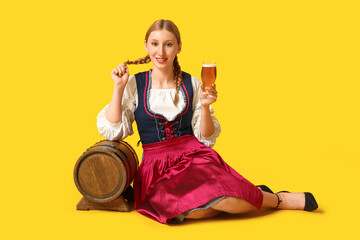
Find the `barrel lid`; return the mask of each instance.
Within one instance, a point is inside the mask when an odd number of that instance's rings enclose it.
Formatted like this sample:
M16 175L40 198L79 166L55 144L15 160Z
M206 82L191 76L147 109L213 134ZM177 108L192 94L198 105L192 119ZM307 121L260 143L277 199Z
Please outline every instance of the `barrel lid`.
M74 177L75 183L78 189L84 196L84 197L96 202L106 202L117 198L121 194L125 187L126 181L126 168L115 152L112 151L105 147L98 147L95 149L90 149L83 154L78 160L75 166L74 173Z

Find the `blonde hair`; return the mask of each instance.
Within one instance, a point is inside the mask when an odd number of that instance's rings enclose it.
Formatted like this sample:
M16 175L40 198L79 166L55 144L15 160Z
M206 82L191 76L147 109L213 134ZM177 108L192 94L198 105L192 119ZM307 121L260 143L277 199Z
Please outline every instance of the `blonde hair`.
M179 45L181 42L180 33L176 25L170 20L167 20L161 19L156 21L151 25L146 33L145 38L146 43L148 39L151 32L158 30L162 30L164 29L174 34L174 35ZM179 64L177 56L176 56L173 62L174 77L175 79L176 93L178 92L182 83L182 73L181 68ZM127 61L123 63L127 64L143 64L148 63L151 61L149 55L146 56L142 58L139 58L133 61ZM174 102L176 106L176 103L177 105L179 98L177 93L175 96Z

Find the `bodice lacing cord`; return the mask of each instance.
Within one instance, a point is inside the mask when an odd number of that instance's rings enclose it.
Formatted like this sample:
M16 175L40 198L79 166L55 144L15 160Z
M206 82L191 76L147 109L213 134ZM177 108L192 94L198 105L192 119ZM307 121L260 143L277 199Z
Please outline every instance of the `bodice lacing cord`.
M175 138L173 126L179 122L170 122L166 121L165 123L159 123L159 124L164 126L164 130L162 131L164 131L166 135L165 140L170 140L174 138Z

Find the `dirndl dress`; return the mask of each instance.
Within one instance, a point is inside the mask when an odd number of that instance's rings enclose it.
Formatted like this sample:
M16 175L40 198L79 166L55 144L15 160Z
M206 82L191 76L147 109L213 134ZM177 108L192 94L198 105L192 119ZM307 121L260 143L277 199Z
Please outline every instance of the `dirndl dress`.
M255 186L229 166L219 155L216 151L202 143L194 136L191 124L193 113L192 108L193 91L191 81L191 75L183 72L183 81L180 88L186 106L179 113L174 120L170 121L165 117L152 111L149 105L149 99L151 84L151 71L135 74L138 96L138 105L134 113L143 148L143 159L139 167L133 183L135 203L135 210L141 214L164 224L181 222L186 214L193 210L207 208L226 196L240 197L257 208L261 208L263 197L261 190Z

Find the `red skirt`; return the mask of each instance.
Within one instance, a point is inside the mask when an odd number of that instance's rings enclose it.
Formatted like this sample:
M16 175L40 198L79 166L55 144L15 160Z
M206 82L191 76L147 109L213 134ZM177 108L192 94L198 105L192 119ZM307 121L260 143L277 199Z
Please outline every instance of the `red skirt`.
M134 189L135 205L136 211L144 215L161 223L170 223L172 219L186 211L200 206L219 196L235 196L243 199L259 209L262 207L263 195L259 189L238 173L225 162L216 151L201 143L192 135L184 135L184 136L164 142L143 145L144 155L133 184Z

